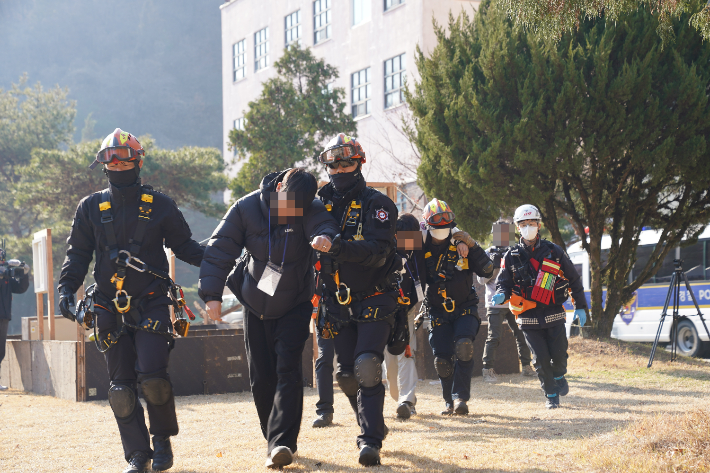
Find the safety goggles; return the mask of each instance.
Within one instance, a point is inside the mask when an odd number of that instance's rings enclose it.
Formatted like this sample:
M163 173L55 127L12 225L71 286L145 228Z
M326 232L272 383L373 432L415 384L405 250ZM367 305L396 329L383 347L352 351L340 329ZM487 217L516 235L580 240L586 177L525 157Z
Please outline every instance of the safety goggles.
M427 219L427 223L431 225L435 225L448 224L454 221L455 217L454 212L442 212L431 216Z
M96 156L96 161L103 164L111 163L115 158L119 161L131 161L137 159L145 154L144 150L134 150L133 148L126 146L119 146L115 147L109 147L99 151Z
M323 152L319 156L319 161L324 164L328 164L343 160L349 159L357 154L355 148L351 144L347 144L336 148L329 149Z
M352 166L357 165L357 160L355 159L341 159L343 160L339 160L332 163L327 163L327 166L332 169L336 169L340 167L346 168Z

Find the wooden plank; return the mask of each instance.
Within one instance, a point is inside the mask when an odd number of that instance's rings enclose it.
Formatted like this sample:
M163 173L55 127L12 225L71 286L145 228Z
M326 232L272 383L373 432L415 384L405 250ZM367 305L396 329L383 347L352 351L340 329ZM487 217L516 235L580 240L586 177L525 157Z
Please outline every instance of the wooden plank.
M5 361L8 365L10 372L10 387L14 389L31 392L33 387L32 383L31 368L31 342L22 340L12 340L7 342L7 351Z
M44 311L43 306L44 304L43 293L36 293L37 316L37 320L43 320L44 316ZM38 340L44 340L44 323L39 323L37 328L38 332Z
M46 252L47 258L47 264L48 290L47 294L48 298L48 305L47 309L49 321L49 340L55 340L55 334L54 301L53 265L52 254L52 244L51 229L46 229L47 240L47 248Z

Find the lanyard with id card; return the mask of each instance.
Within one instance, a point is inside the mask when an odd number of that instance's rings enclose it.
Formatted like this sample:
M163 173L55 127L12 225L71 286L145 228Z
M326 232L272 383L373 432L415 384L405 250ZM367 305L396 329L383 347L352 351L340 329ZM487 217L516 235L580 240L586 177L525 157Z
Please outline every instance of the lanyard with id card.
M269 234L269 259L265 267L261 277L257 285L257 288L268 295L273 297L280 281L282 275L288 239L290 224L288 225L287 229L281 266L278 266L271 261L271 253L270 208L269 210L269 224L268 228Z
M414 287L416 292L418 302L424 300L424 295L420 279L419 278L418 265L415 258L414 258L416 273L417 271L417 277L414 283ZM407 263L405 261L405 264L413 280L415 279L409 268Z

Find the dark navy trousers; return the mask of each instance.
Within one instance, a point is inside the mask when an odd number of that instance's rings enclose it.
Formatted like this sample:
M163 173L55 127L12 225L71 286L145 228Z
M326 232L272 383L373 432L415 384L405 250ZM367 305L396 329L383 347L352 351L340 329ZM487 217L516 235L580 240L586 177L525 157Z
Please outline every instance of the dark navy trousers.
M384 359L384 350L390 337L391 325L387 319L373 322L352 322L344 324L340 332L334 339L335 350L338 362L338 373L348 373L354 376L354 364L357 357L364 353L372 353L379 357L381 363ZM384 418L383 414L385 394L384 386L381 381L376 386L368 388L360 386L358 390L357 396L348 396L349 400L355 411L362 433L356 438L359 449L366 444L381 448L384 437Z
M557 385L554 378L560 377L565 375L567 371L568 347L565 323L554 326L538 329L534 329L522 328L524 334L528 345L532 353L533 365L538 375L543 390L545 394L557 394Z
M323 339L317 332L318 355L315 363L316 385L319 399L316 404L316 415L334 413L333 403L334 403L333 377L334 368L333 364L334 358L334 339Z
M139 375L167 370L168 366L170 346L168 340L162 335L139 330L129 330L129 333L120 337L117 343L104 353L110 380L132 386L137 399L137 381ZM132 417L127 421L117 421L126 460L128 461L134 452L144 452L152 456L150 440L142 405L137 400ZM175 408L174 396L171 395L170 400L162 406L154 406L147 403L147 409L150 422L150 434L160 436L176 436L179 431ZM103 340L109 332L116 330L116 317L112 312L96 307L97 323L99 338ZM170 326L170 314L168 305L158 305L146 309L142 315L142 320L149 318L160 321L163 327Z
M443 398L448 406L453 406L453 399L459 399L465 401L470 400L470 388L474 365L474 359L464 362L455 358L455 342L462 338L469 338L473 341L478 332L480 325L478 318L471 315L466 315L458 318L451 323L444 323L431 329L429 335L429 341L435 357L451 360L454 366L454 371L452 375L446 378L439 377L441 381Z

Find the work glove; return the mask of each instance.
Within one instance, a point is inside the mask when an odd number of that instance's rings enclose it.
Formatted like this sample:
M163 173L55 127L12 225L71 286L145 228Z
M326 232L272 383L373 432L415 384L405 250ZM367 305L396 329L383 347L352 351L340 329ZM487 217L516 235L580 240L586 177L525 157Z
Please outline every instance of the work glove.
M494 294L491 300L494 306L495 305L500 305L504 302L505 298L505 295L501 293Z
M574 312L573 319L572 323L574 320L579 319L579 325L580 327L585 325L586 321L586 310L584 309L576 309Z
M75 310L75 303L74 294L67 289L63 287L60 292L59 308L62 315L66 318L72 321L76 321Z
M329 255L333 257L337 257L339 254L341 250L341 235L339 234L333 239L330 250L326 253Z

